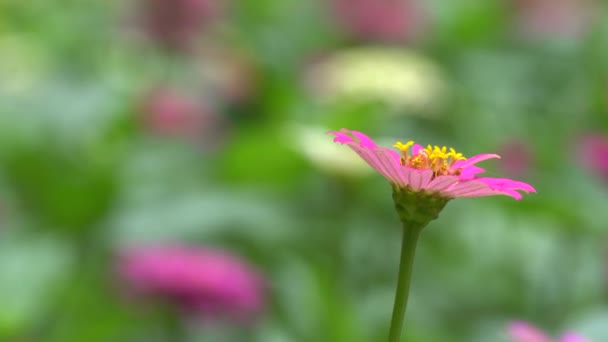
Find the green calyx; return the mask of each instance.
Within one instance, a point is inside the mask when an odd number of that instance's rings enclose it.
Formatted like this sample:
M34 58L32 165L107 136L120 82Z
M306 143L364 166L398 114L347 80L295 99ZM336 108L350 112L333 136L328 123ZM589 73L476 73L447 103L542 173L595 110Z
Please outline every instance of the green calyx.
M393 186L393 198L395 206L401 221L405 226L412 227L416 227L420 229L424 228L429 222L437 218L439 214L451 198L444 197L436 193L430 193L422 191L415 191L407 187L405 188Z

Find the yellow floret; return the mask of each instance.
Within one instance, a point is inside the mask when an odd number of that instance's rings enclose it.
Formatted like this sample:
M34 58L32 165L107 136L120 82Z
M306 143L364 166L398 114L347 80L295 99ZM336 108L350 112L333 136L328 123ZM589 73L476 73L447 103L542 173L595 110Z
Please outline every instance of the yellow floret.
M456 161L460 160L464 160L466 159L462 153L458 153L452 148L450 148L450 152L447 155L452 158L452 160Z
M404 144L400 141L399 141L394 145L393 146L395 147L405 154L407 154L407 152L409 149L414 143L414 141L408 141L408 142Z
M448 147L435 145L436 146L428 145L416 155L409 155L408 151L414 143L412 140L404 144L399 140L394 146L402 152L403 157L399 158L402 165L417 169L424 169L429 168L433 170L436 176L441 175L447 175L453 172L450 167L455 161L467 159L460 153L456 152L453 148L450 148L448 153Z

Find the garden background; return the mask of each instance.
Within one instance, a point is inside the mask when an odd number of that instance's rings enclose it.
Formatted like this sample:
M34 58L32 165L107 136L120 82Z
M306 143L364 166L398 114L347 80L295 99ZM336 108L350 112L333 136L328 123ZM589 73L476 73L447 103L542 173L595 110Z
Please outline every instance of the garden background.
M534 185L539 192L518 201L504 196L454 200L423 233L418 252L403 342L507 342L507 325L514 320L526 320L555 335L575 329L595 342L608 341L608 5L603 1L565 0L173 0L106 1L96 0L4 0L0 2L0 341L178 341L385 341L394 297L401 230L388 183L346 147L335 144L326 132L346 128L362 131L389 147L397 140L452 146L464 154L499 153L503 159L484 162L490 176L514 178ZM121 252L149 245L211 249L238 257L264 279L258 312L246 320L185 314L152 299L132 299L120 277Z

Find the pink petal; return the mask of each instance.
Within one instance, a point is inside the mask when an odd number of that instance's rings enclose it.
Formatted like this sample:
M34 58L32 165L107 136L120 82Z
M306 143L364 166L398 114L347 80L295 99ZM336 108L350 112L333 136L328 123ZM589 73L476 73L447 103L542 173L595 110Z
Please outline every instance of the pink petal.
M526 183L512 180L504 178L477 178L476 180L487 184L494 189L499 190L509 189L512 190L521 190L527 192L536 192L535 188L530 185Z
M401 174L399 170L400 166L400 157L394 150L378 148L373 149L368 146L376 146L368 137L361 133L357 132L350 132L360 140L360 144L346 134L351 131L343 129L339 132L329 132L337 137L333 140L345 144L346 144L373 168L388 180L393 183L401 185L404 185L405 179ZM382 151L381 153L377 153L377 151Z
M457 194L453 194L449 192L446 192L446 195L455 198L468 198L483 197L501 195L506 195L506 194L498 191L487 188L483 189L472 190L469 192L464 192Z
M407 168L403 167L402 169L405 174L409 185L412 189L417 190L423 189L427 187L434 173L433 170L419 170Z
M459 177L457 176L438 176L426 186L426 189L432 191L441 191L455 184L459 181Z
M459 197L467 195L471 193L479 193L482 189L484 193L488 193L488 189L491 193L496 194L496 191L492 190L487 184L480 182L472 181L463 182L457 183L445 190L444 193L449 195L452 197Z
M472 165L485 160L495 158L500 158L500 156L496 154L482 154L471 157L465 160L461 160L457 161L453 164L453 168L464 168L468 166Z
M398 179L393 177L385 167L382 162L380 162L374 153L374 151L370 149L360 147L358 143L352 142L346 144L361 157L365 161L373 168L391 182L398 183Z
M560 338L560 342L588 342L589 340L582 336L576 333L570 332L569 332L565 334Z
M507 187L514 190L521 190L529 193L530 192L537 193L536 189L529 184L523 182L515 181L509 181L511 182L507 183Z
M362 133L357 131L352 131L344 128L337 132L333 131L327 133L335 135L334 142L342 143L355 142L355 140L348 134L352 134L357 140L360 146L364 148L376 148L377 146L371 138L366 135Z
M467 182L459 183L445 191L443 193L451 197L468 197L466 198L475 197L479 197L500 195L504 195L512 197L518 200L522 199L524 197L519 193L511 189L499 190L493 189L488 185L482 182L472 181Z
M416 155L422 152L424 149L421 145L417 144L414 144L412 148L412 154L415 155Z
M390 177L393 181L393 183L403 186L408 185L407 179L403 175L401 171L402 166L399 161L395 159L393 154L390 152L395 152L390 150L382 148L378 148L373 150L378 160L384 167Z
M377 146L371 138L360 132L356 131L350 131L350 133L358 139L361 147L368 148L376 148ZM342 129L341 132L345 132L348 130Z
M389 153L390 153L399 165L401 165L401 155L395 151L391 149L382 148Z
M328 134L331 134L335 136L334 140L332 141L343 144L345 143L354 142L354 141L351 137L344 133L340 132L334 132L328 132Z
M485 169L472 165L471 165L461 170L460 175L460 179L463 180L469 180L474 179L476 174L482 173L486 171Z
M521 194L516 191L508 189L507 190L503 190L497 191L499 194L503 194L512 197L517 200L521 200L523 197Z
M510 324L508 328L508 332L513 342L551 342L550 340L543 332L529 324L524 322L515 322Z
M517 200L523 199L523 196L515 190L521 190L525 191L532 187L525 183L513 181L506 179L484 178L477 178L474 182L479 182L487 185L491 189L495 192L495 195L504 195L512 197ZM467 196L461 196L464 197L469 197ZM508 186L512 185L513 187Z

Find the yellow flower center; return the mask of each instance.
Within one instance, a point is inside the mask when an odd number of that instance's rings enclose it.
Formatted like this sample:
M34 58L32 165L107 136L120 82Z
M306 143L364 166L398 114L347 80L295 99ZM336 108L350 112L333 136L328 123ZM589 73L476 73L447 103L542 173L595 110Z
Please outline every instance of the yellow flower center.
M452 148L443 147L427 145L427 148L422 149L415 155L410 155L408 152L414 143L413 141L409 141L405 144L399 141L394 145L402 152L401 165L416 169L432 169L435 176L444 175L451 175L458 174L459 170L452 169L451 166L457 161L466 159L462 154L457 152Z

